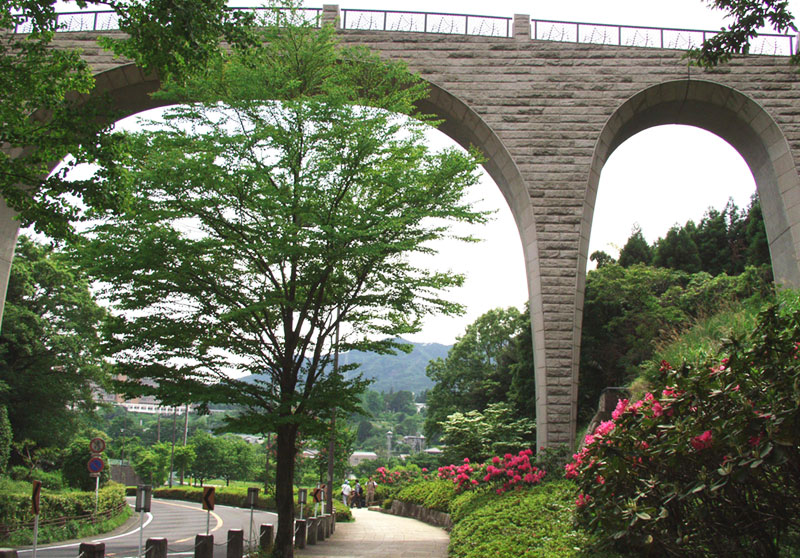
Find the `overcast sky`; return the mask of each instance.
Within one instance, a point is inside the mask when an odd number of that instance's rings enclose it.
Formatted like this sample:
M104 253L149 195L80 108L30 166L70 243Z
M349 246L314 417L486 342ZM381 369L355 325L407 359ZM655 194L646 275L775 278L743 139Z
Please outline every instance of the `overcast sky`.
M699 222L708 206L722 209L730 196L740 208L746 207L755 188L751 173L739 155L724 141L703 130L680 126L666 126L646 130L627 141L612 155L602 171L589 251L603 250L615 256L628 237L634 224L638 224L650 243L664 234L674 224L684 224L689 218ZM411 339L423 342L453 343L467 325L489 309L508 306L522 307L528 296L522 252L518 231L504 199L491 179L486 175L473 194L476 199L483 199L482 207L497 211L494 222L471 232L485 241L479 244L465 245L450 243L441 246L436 263L467 275L466 285L448 296L467 305L467 313L459 318L431 317L422 331ZM541 0L528 2L509 0L482 2L446 0L385 0L371 1L340 2L340 8L420 11L503 16L526 14L537 19L692 29L718 30L724 23L720 12L711 10L702 0ZM430 140L437 145L452 143L445 135L434 131ZM235 6L260 5L259 0L231 2ZM800 13L800 0L789 0L794 13ZM307 2L307 7L320 7L321 3Z

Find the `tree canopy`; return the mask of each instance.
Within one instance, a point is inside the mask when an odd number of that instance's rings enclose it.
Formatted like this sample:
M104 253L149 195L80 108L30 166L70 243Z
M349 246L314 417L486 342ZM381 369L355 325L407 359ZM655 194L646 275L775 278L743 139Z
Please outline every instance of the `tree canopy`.
M93 385L106 383L107 378L100 352L100 326L106 312L94 302L84 276L64 255L22 236L18 241L17 252L11 272L3 326L0 332L0 387L0 406L6 405L15 439L19 441L27 439L40 446L63 446L71 438L77 427L76 411L80 409L94 410ZM36 412L31 411L31 405L36 406Z
M278 546L283 555L291 555L291 483L299 431L306 437L324 434L332 409L356 410L361 379L345 380L342 369L332 370L332 338L341 329L340 350L392 351L398 335L419 330L421 317L429 312L457 313L462 307L441 297L439 290L460 284L463 277L416 266L408 255L431 252L430 242L448 235L450 221L481 222L486 218L461 198L476 179L477 158L454 149L431 154L422 140L427 118L415 112L415 102L427 95L426 86L400 65L385 63L363 49L342 49L334 42L334 31L281 20L282 26L266 26L259 47L218 55L203 74L168 84L161 99L192 102L171 107L158 127L119 138L125 154L107 171L132 193L122 214L105 213L86 235L78 255L89 271L106 286L103 293L116 313L109 327L109 349L130 381L123 387L130 393L154 392L168 406L188 400L235 402L243 411L228 421L237 432L277 432ZM231 372L260 373L260 378L242 383ZM150 388L137 382L145 377L154 381Z

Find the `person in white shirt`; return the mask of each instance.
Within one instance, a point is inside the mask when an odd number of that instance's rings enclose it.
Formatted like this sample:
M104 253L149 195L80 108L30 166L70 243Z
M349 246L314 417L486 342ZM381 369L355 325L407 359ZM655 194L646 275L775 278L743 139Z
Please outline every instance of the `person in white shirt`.
M349 497L352 491L352 489L349 483L349 480L346 480L344 484L342 486L342 494L343 502L345 506L348 506Z

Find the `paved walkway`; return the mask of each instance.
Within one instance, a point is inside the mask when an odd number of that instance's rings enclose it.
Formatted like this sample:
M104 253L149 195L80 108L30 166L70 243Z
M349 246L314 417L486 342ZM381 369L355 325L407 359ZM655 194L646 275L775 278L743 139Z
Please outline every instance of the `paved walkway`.
M335 533L328 539L315 545L309 545L304 550L295 550L295 556L299 558L315 556L333 558L339 557L358 558L446 558L449 536L445 530L413 519L400 517L366 509L353 509L354 523L337 523Z

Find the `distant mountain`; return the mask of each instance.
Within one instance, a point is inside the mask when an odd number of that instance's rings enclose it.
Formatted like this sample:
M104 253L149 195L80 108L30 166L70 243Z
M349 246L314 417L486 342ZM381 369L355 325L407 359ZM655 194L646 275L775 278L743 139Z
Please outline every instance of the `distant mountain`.
M418 393L433 386L433 382L425 375L425 370L429 361L438 358L445 358L448 352L452 346L435 343L418 343L406 341L401 342L413 345L413 351L407 354L399 352L395 355L382 355L352 351L340 355L340 364L360 363L360 367L354 371L348 373L350 377L360 372L366 378L375 379L368 389L385 392L406 390Z
M425 374L425 369L429 361L438 358L445 358L448 352L452 346L435 343L417 343L402 340L402 342L413 346L412 352L408 353L399 352L395 355L382 355L353 351L341 354L339 358L341 365L356 363L360 364L359 368L348 373L348 378L360 373L366 378L375 379L368 389L385 392L406 390L418 393L432 387L433 383ZM246 376L241 380L248 381L256 376Z

